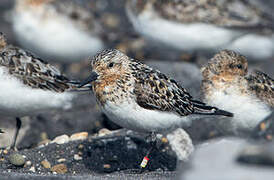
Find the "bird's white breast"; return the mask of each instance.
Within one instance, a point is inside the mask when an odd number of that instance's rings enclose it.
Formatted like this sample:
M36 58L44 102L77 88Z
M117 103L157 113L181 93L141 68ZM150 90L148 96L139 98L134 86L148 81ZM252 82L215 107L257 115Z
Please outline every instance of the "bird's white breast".
M247 94L240 94L236 88L231 87L230 89L227 89L227 93L215 89L210 96L204 100L209 104L215 106L219 108L233 113L235 117L231 118L222 120L219 124L221 128L227 131L232 132L236 134L241 134L245 131L249 132L253 130L256 126L260 122L270 114L271 112L270 108L265 103L260 100L254 95L254 96Z
M116 104L111 102L106 102L103 108L104 113L107 115L109 119L121 126L125 128L141 132L151 132L153 131L158 132L162 132L169 131L178 127L190 126L191 121L189 117L182 117L173 113L169 112L163 112L155 110L148 110L141 107L133 101L130 102L124 102L120 104Z
M91 55L96 53L102 49L103 49L103 42L97 37L92 35L87 32L81 30L74 25L68 19L61 17L56 16L54 17L44 17L40 14L37 14L25 11L18 13L14 13L13 22L13 27L14 31L17 36L18 40L22 46L31 51L39 55L44 58L51 60L74 61L78 61Z
M239 30L235 30L219 27L212 24L208 24L204 23L194 22L190 24L185 24L169 20L164 19L158 16L157 13L150 9L142 12L142 13L137 15L133 14L129 6L127 9L127 13L136 30L141 34L150 38L164 43L168 45L176 48L182 50L193 51L202 49L218 51L222 49L230 49L235 50L240 52L244 55L248 57L254 58L260 58L264 59L269 58L273 55L274 49L274 37L269 37L261 35L251 34L247 34ZM251 43L254 46L250 46Z
M67 92L63 93L59 93L38 89L33 89L29 86L25 85L17 79L9 74L7 68L3 67L0 67L0 114L11 116L22 116L32 114L36 114L42 111L44 111L57 108L62 109L66 109L71 107L71 102L74 96L70 93Z

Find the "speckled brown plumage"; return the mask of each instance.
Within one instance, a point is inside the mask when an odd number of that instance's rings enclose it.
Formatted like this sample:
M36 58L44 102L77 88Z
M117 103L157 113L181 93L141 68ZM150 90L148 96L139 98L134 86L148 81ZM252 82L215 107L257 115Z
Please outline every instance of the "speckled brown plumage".
M97 72L100 78L93 83L93 88L98 101L103 106L106 101L113 101L119 103L123 101L136 101L139 106L146 109L172 112L184 116L191 114L217 114L222 111L215 107L206 106L204 103L194 100L188 92L174 80L168 77L162 73L140 62L130 58L117 50L106 50L94 57L92 62L93 70ZM228 113L227 115L232 115Z
M206 66L202 68L203 79L202 84L202 89L205 96L210 97L213 91L217 89L226 93L228 89L232 88L244 95L249 95L257 97L272 107L274 104L274 86L273 79L264 73L258 71L255 73L248 75L248 64L247 59L243 56L233 51L227 50L223 50L218 53L210 60Z
M173 20L184 23L195 23L199 22L215 24L219 26L227 27L256 28L262 28L271 29L273 26L273 18L269 15L264 12L253 4L247 0L175 0L171 1L155 0L135 0L132 6L136 6L136 13L140 13L144 10L151 7L161 16L167 19Z
M63 92L67 90L75 88L77 84L71 81L60 73L60 71L53 66L42 60L34 56L30 53L19 48L11 45L5 45L0 51L0 66L7 68L9 73L24 83L32 88L36 88L58 92Z
M259 71L256 72L256 73L249 75L251 76L246 77L247 80L249 85L249 89L254 92L257 96L259 98L263 101L268 103L270 106L274 107L274 80L264 73Z

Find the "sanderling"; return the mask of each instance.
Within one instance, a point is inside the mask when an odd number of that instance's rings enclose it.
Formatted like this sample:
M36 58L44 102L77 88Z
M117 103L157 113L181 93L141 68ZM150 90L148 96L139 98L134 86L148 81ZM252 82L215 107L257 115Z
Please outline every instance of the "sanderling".
M118 50L113 50L105 50L94 57L91 64L92 66L92 71L90 77L89 77L81 83L80 87L91 83L97 102L109 119L121 126L138 132L153 133L168 133L176 128L189 126L194 119L201 119L201 115L214 115L233 116L233 114L219 109L215 107L208 106L201 102L193 99L191 95L180 85L174 80L168 77L164 74L142 63L130 58Z
M90 1L86 0L68 0L64 1L60 0L16 0L14 9L12 15L12 21L13 29L20 44L24 48L48 60L61 61L66 62L83 60L91 54L95 54L103 49L104 45L101 36L102 28L96 19L93 7Z
M274 105L274 81L267 75L259 71L255 73L248 75L248 63L245 57L233 51L223 50L218 53L210 60L206 66L202 68L203 79L202 84L202 88L206 102L210 105L215 106L234 113L234 117L229 120L222 122L221 120L221 128L240 135L244 133L249 132L255 128L257 124L264 119L271 113L271 109Z
M44 61L34 56L30 53L12 45L8 45L3 34L0 32L0 106L0 114L6 116L12 116L16 117L17 123L17 129L15 139L20 128L21 122L20 117L28 115L34 115L41 112L56 109L69 109L72 105L72 101L75 95L71 92L86 90L90 87L85 87L82 89L77 89L78 83L70 80L60 73L58 69ZM14 141L11 147L15 147L15 140Z
M248 57L255 59L260 58L265 59L273 56L274 49L274 44L273 17L251 2L244 0L180 0L166 1L148 0L132 0L127 2L126 10L129 18L137 32L147 37L156 41L161 42L181 50L191 51L203 50L211 52L216 52L222 49L228 49L237 50Z

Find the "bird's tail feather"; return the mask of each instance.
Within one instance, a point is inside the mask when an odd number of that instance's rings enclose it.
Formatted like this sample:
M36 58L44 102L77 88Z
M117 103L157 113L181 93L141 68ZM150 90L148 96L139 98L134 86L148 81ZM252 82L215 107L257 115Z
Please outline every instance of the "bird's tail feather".
M194 114L212 115L221 115L229 117L233 117L233 113L231 113L227 111L222 110L215 107L205 105L197 104L195 102L194 107Z

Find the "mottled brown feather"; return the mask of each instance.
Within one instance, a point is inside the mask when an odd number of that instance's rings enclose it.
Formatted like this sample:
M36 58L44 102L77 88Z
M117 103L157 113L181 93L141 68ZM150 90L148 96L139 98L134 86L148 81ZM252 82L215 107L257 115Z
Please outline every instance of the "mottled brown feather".
M247 77L246 78L248 82L248 85L251 91L252 91L256 94L258 98L267 103L271 106L274 107L274 80L264 73L259 71L256 72Z
M215 24L219 26L231 28L248 28L248 29L252 28L260 32L264 29L272 32L273 26L273 17L248 0L130 0L131 8L137 13L141 13L147 9L150 10L151 7L161 16L166 19L174 20L179 22L186 23L195 23L200 22L210 24Z
M136 78L134 93L136 97L136 102L142 107L147 109L165 111L174 112L179 114L183 116L194 113L195 109L192 97L189 93L174 80L168 77L162 73L158 71L151 68L143 63L132 60L131 68L135 73L134 74L135 80Z
M70 84L70 80L61 74L60 71L53 66L42 60L34 56L30 53L19 48L15 47L11 45L8 45L0 51L0 66L3 66L7 68L10 74L32 88L48 90L58 92L63 92L68 89L72 88L73 84Z

